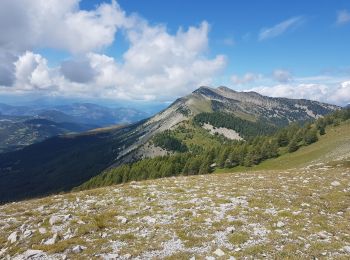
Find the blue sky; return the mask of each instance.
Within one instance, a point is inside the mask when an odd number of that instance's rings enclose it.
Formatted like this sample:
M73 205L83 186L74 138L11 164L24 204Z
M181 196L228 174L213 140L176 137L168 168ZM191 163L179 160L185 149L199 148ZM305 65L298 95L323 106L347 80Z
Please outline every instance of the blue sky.
M41 5L41 1L5 0L0 3L0 9L9 16L3 15L0 33L11 36L0 42L0 57L6 57L8 64L0 64L0 95L23 95L36 93L45 95L125 100L136 100L168 102L193 90L202 84L213 86L225 85L237 90L252 90L266 95L313 99L340 104L349 103L350 96L350 2L346 0L292 1L259 0L237 1L208 1L120 0L116 1L98 0L51 0L48 8ZM37 37L19 33L33 30ZM7 72L12 70L14 75L10 79ZM17 14L20 21L13 22ZM7 73L1 72L1 68L5 68Z
M176 32L180 26L185 28L192 25L197 25L205 20L211 25L210 36L210 54L225 53L229 58L229 64L227 68L227 73L232 72L242 74L248 71L268 73L279 67L289 69L301 76L317 75L328 69L348 67L350 58L350 26L336 26L337 13L342 10L350 10L350 2L346 0L340 1L327 0L313 1L304 1L300 0L292 1L261 0L233 1L226 0L218 1L190 1L182 0L174 1L152 0L143 1L135 0L120 0L119 3L123 9L129 13L135 12L141 15L151 23L156 24L160 23L165 24L170 32ZM259 33L262 28L268 28L291 18L303 16L303 22L296 28L288 29L280 35L264 41L259 41ZM90 9L102 1L82 1L81 6L85 9Z

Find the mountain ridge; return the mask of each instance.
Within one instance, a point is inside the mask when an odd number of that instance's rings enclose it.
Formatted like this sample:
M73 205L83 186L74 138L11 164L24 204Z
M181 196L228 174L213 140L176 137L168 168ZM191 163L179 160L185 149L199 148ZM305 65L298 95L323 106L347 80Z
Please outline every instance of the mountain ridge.
M29 146L21 151L5 154L0 154L0 181L9 183L8 178L17 179L16 186L7 185L3 187L0 197L6 197L6 191L13 189L14 196L21 197L21 188L30 189L31 186L40 185L40 178L46 178L42 172L44 168L46 173L54 177L47 182L56 182L33 194L37 196L42 194L67 190L78 186L90 178L98 174L105 169L136 161L148 156L152 147L152 138L159 133L177 128L181 124L190 120L196 115L205 112L223 112L253 122L263 121L267 124L276 125L286 125L290 122L314 119L318 116L324 115L339 108L339 107L314 101L305 101L265 97L259 94L253 93L238 92L223 87L216 89L205 87L201 87L190 94L176 100L167 108L150 118L139 122L116 129L107 129L102 132L89 132L90 141L86 141L85 134L58 138L53 141L49 139L38 145ZM64 178L73 179L69 184L58 186ZM24 175L31 179L29 183L22 179ZM40 153L45 154L45 160L40 159ZM293 107L294 112L288 113L289 107ZM45 147L38 151L39 147ZM152 156L158 156L154 152Z

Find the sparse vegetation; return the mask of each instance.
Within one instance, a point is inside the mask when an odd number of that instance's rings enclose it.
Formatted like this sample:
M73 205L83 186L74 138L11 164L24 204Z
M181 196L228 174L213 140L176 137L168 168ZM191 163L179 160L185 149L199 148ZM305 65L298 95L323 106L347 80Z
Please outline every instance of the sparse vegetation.
M295 258L302 259L326 257L344 259L348 258L347 246L350 242L348 234L349 226L348 196L350 176L347 161L349 154L349 136L344 134L349 128L349 121L336 126L326 127L327 134L321 136L319 141L292 153L288 153L269 161L279 161L283 158L288 170L276 170L268 169L245 172L225 173L150 180L60 195L8 204L0 206L0 232L0 242L5 245L6 250L0 252L2 258L13 258L29 249L41 250L42 254L49 256L88 259L105 257L116 253L123 258L134 258L147 259L151 258L174 259L215 256L218 251L225 259L233 256L238 259L248 257L272 259L277 258ZM51 225L48 220L55 215L66 215L71 214L68 218ZM18 240L12 244L6 240L13 231L18 231ZM58 239L53 245L43 244L54 236L54 230L58 230ZM81 245L80 253L74 253L72 249ZM25 230L33 231L32 235L24 237ZM300 157L307 158L307 162L293 159ZM39 228L46 228L46 234L39 233ZM328 157L322 157L327 150ZM289 158L293 165L287 164ZM307 156L310 152L315 155Z
M291 153L297 151L300 147L310 145L318 140L318 126L320 121L325 125L332 124L339 120L341 122L350 118L348 110L338 111L321 119L313 123L306 123L304 126L294 123L277 131L274 135L251 138L247 141L217 141L217 145L212 144L208 147L202 147L199 149L192 145L189 151L184 153L178 153L174 155L142 160L129 165L125 165L112 169L106 171L90 180L76 189L78 190L104 186L113 184L124 183L129 181L151 179L180 175L191 175L211 173L214 169L214 165L219 168L229 169L240 166L249 167L257 165L266 160L277 157L286 153ZM167 131L163 134L156 136L157 143L168 143L172 149L177 149L183 144L174 136L185 136L192 133L183 126L181 128L173 131Z

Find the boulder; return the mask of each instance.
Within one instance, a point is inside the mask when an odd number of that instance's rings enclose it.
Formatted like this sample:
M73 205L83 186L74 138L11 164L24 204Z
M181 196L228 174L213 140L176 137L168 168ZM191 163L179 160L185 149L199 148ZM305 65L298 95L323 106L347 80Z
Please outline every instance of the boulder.
M78 254L76 253L81 253L82 251L86 249L86 247L79 245L77 245L72 248L72 252Z
M214 250L214 254L220 257L225 255L225 254L222 250L218 248L215 252Z
M11 233L8 238L7 240L11 243L11 244L16 242L18 239L18 234L16 230L15 232Z
M335 187L340 185L340 182L336 181L334 181L330 184Z
M13 260L28 260L35 259L46 260L50 259L43 251L39 250L28 250L23 253L13 258Z
M58 235L59 234L55 233L52 238L49 239L44 242L45 245L52 245L56 243L59 239Z
M32 230L26 230L25 232L24 230L23 236L24 238L28 238L29 237L33 234Z

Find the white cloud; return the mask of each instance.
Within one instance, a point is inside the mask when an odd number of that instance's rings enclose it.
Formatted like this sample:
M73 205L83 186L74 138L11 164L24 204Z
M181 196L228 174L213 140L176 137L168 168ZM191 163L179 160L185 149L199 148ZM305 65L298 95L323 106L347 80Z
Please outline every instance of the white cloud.
M41 55L35 54L31 52L27 52L15 62L15 72L16 80L15 85L17 90L47 89L51 87L51 81L49 73L49 69L47 65L47 61Z
M205 57L208 44L208 34L209 26L205 21L199 27L191 27L187 30L179 29L175 35L169 34L164 26L151 27L145 21L141 27L129 32L131 41L129 49L125 52L123 60L118 61L109 56L92 52L88 53L83 60L68 60L63 62L60 67L52 68L47 67L47 60L40 55L29 51L19 57L15 64L16 78L15 83L12 89L16 91L25 91L46 90L51 95L103 97L105 98L151 100L170 100L177 96L185 95L200 85L210 84L213 76L226 66L226 57L219 55L210 59Z
M208 47L208 34L209 26L205 21L198 27L191 27L186 31L179 29L175 35L169 34L164 26L156 26L152 27L144 22L142 26L128 32L128 38L130 41L130 47L123 55L124 59L121 63L104 55L90 54L89 56L92 62L92 66L98 71L97 82L102 85L114 86L107 89L108 95L132 99L163 99L186 94L200 85L210 83L213 76L223 69L226 63L226 57L219 55L211 59L205 57L205 53Z
M331 86L325 84L315 83L310 83L280 84L272 86L261 86L249 89L249 91L254 91L264 95L275 97L283 97L299 99L303 98L308 99L341 105L345 105L350 103L350 81L344 81Z
M3 50L0 49L0 86L11 86L15 79L14 71L15 73L15 67L14 62L15 62L17 58L13 53Z
M263 28L260 32L259 36L259 40L265 40L267 39L276 37L284 33L288 30L294 29L303 23L304 19L302 16L297 16L299 17L293 17L280 23L273 26L274 27L267 28Z
M92 68L89 61L84 59L85 60L69 60L62 62L60 68L60 72L68 79L74 82L82 83L86 83L92 81L95 75L95 71Z
M0 3L0 48L4 49L20 51L30 50L35 47L44 47L61 49L74 53L81 53L102 48L109 45L113 42L115 34L118 28L128 26L132 21L126 18L125 14L114 0L109 4L103 3L93 10L87 11L79 9L79 0L2 0Z
M245 73L242 77L240 77L237 75L232 75L231 77L231 81L235 84L237 85L250 83L254 82L259 79L262 78L262 75L258 74L253 74L255 73L247 72L249 73Z
M337 13L337 17L336 24L338 25L342 25L347 23L350 22L350 12L346 10L342 10Z
M292 78L292 77L291 73L287 70L279 69L277 69L273 71L272 75L275 80L281 83L285 83L291 80Z
M333 90L330 94L330 100L335 103L344 105L349 104L350 104L350 81L344 81L346 82L342 82L339 87L336 88L334 92Z
M214 76L225 67L226 59L223 55L208 57L208 44L209 24L204 21L198 26L192 26L187 29L180 28L175 34L169 33L165 25L151 25L144 19L136 15L127 15L114 0L109 3L104 3L89 11L79 10L79 0L2 0L0 6L0 53L11 53L11 58L0 61L0 75L11 71L11 66L2 66L13 63L12 72L13 78L4 79L2 85L13 86L9 88L0 87L1 92L16 92L45 91L50 95L84 96L126 99L151 99L170 100L177 96L184 95L203 84L209 84ZM113 43L117 29L122 29L125 37L129 44L128 48L119 60L98 52L102 48ZM49 68L47 60L39 54L35 54L33 50L41 47L65 50L72 53L72 57L64 61L57 67Z

